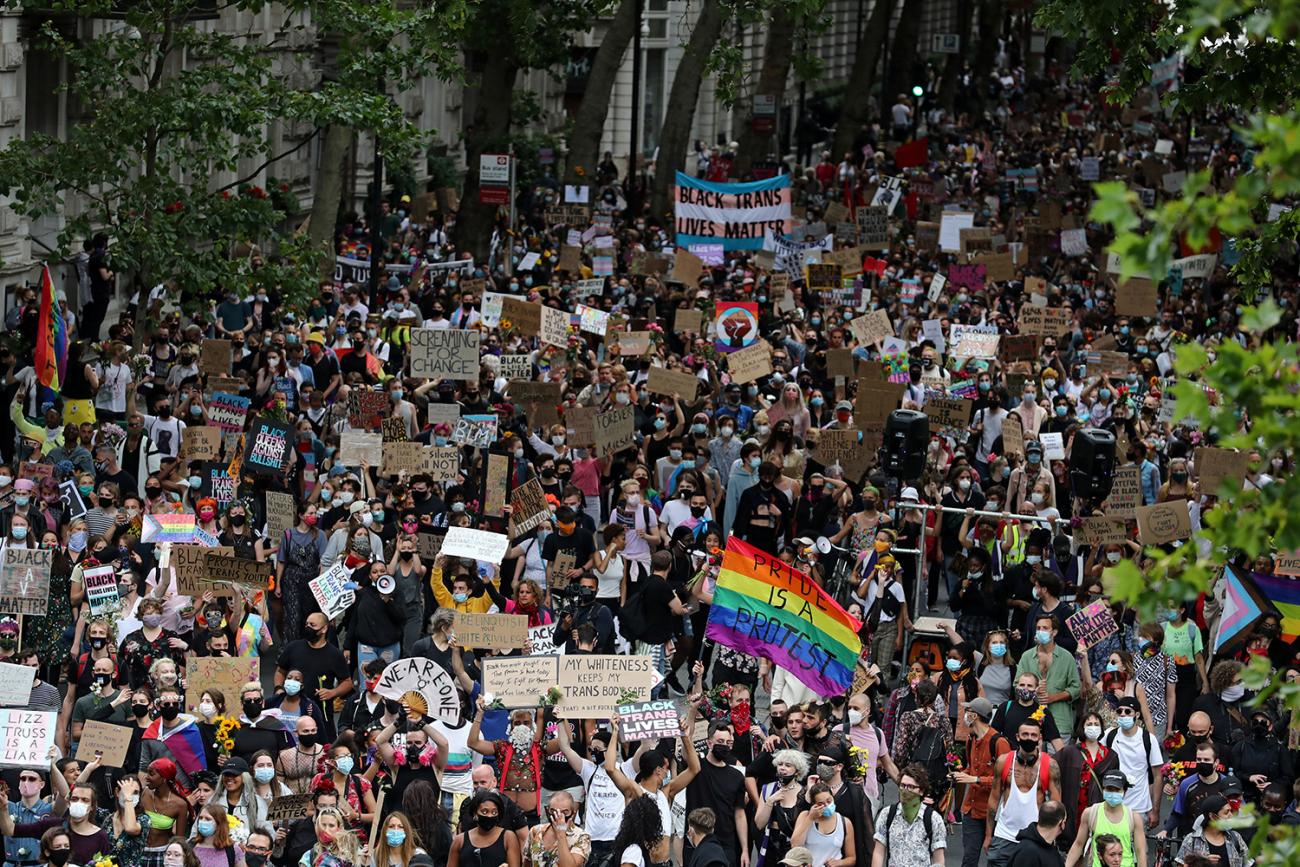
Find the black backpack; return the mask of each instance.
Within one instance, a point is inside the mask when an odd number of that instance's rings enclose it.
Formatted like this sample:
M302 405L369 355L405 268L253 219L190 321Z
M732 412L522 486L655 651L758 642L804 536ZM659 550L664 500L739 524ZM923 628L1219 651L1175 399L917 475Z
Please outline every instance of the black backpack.
M931 805L925 804L922 813L926 836L926 852L930 853L933 849L933 830L931 819L935 812ZM889 807L884 826L884 836L887 848L886 863L889 863L889 851L890 830L901 805L896 803Z
M918 738L911 751L906 763L919 763L924 767L931 780L942 780L946 775L946 763L947 749L941 728L937 725L930 725L922 728Z
M1143 728L1142 733L1144 752L1144 763L1147 767L1147 781L1149 786L1154 780L1154 775L1149 760L1151 752L1151 736L1150 732ZM1119 732L1119 729L1112 729L1105 737L1103 742L1109 749L1113 749L1114 742Z

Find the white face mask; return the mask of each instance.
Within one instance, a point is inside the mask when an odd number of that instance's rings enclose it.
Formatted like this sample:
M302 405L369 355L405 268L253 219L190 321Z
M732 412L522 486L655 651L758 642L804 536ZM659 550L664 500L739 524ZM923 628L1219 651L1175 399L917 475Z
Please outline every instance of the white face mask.
M215 704L209 701L199 703L198 709L204 717L212 717L216 712Z
M517 725L511 728L509 735L510 744L517 750L527 749L532 744L534 732L531 727L524 725Z
M73 802L68 805L68 813L74 819L82 819L86 817L89 811L89 804L82 802Z
M348 505L354 500L354 494L350 491L341 491L336 498L337 502L343 505Z
M1031 502L1036 506L1041 505L1044 500L1044 495L1035 491L1031 496Z
M863 720L863 716L861 712L855 709L850 708L847 714L850 725L855 726L859 725Z

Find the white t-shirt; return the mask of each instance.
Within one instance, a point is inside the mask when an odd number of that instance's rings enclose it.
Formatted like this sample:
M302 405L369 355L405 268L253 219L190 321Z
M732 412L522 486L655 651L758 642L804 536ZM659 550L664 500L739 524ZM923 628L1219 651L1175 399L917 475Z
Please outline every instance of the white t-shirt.
M1152 808L1148 775L1148 767L1159 768L1163 763L1159 739L1153 735L1144 738L1140 727L1136 725L1129 735L1112 728L1115 733L1112 748L1119 758L1119 765L1130 785L1124 794L1124 803L1136 812L1146 813ZM1144 740L1150 740L1150 755L1144 755ZM1108 732L1103 741L1108 743L1111 739Z
M582 768L580 776L586 789L586 817L584 826L592 840L612 842L617 835L622 819L626 802L625 798L604 768L587 759L583 759ZM622 773L630 778L635 774L633 762L628 760L619 765Z
M660 522L666 525L669 533L673 533L678 527L691 520L692 516L688 499L676 498L665 504L660 514ZM706 510L702 520L707 521L713 521L711 508L706 506Z
M145 429L151 441L155 444L162 455L173 458L177 457L181 444L182 437L186 424L174 416L165 420L157 416L145 415Z
M598 578L597 599L619 599L621 592L621 586L625 571L624 564L621 556L616 553L610 556L605 569L596 573Z
M626 864L635 865L635 867L645 867L645 860L640 846L633 844L626 847L620 857L620 864Z

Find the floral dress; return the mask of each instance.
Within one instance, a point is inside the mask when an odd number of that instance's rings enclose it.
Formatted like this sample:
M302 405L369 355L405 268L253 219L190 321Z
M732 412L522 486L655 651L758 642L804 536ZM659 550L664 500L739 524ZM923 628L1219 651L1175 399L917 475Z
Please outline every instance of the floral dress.
M178 673L185 671L184 654L172 649L169 644L170 640L178 637L176 633L164 628L153 641L148 641L142 628L129 634L123 641L120 660L125 662L129 686L133 691L149 683L149 671L154 662L163 658L170 658L176 663Z
M142 809L137 809L136 817L141 829L139 834L135 835L115 831L112 811L100 810L100 816L97 823L107 834L112 847L111 854L118 865L133 865L141 863L141 858L144 852L151 828L150 815Z
M56 551L53 557L49 583L47 612L44 617L28 616L23 618L24 639L37 649L43 664L61 664L70 651L71 644L73 616L70 597L71 581L74 565L62 552Z

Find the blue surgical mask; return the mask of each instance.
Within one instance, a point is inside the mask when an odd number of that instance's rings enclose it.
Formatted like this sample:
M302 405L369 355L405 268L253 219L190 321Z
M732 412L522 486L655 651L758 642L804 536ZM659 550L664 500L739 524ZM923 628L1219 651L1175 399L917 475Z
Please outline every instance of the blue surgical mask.
M757 469L761 464L761 456L752 456L749 461L749 465L751 469Z
M197 475L193 475L188 478L188 482L192 490L193 489L199 489L202 484L202 478Z
M1006 655L1007 651L1007 647L1005 643L994 643L989 645L990 654L995 657L1000 658Z
M1107 805L1113 807L1120 806L1123 802L1124 795L1123 792L1108 791L1104 791L1103 796Z
M1025 562L1030 565L1036 565L1042 562L1042 558L1040 555L1026 555ZM1036 587L1035 585L1034 592L1034 597L1037 598Z
M335 760L335 764L338 771L346 776L351 773L354 767L354 759L350 756L343 756Z
M28 531L28 528L24 526L13 526L11 529L11 533L14 539L21 541L26 539Z
M824 405L824 398L818 396L814 396L809 401L811 406L815 408L819 408Z
M453 593L453 600L458 603L463 603L467 601L469 597L468 593L459 592L457 593Z
M259 767L254 770L254 778L259 783L265 784L271 782L275 774L274 768L264 767Z
M1047 630L1037 630L1035 633L1035 640L1040 645L1046 645L1050 643L1052 639L1051 631Z
M30 497L26 496L15 496L15 504L20 507L27 507L30 502Z
M956 672L960 670L962 666L961 660L952 658L948 658L945 663L946 669L951 672Z
M294 679L286 679L283 683L283 685L285 692L288 696L295 696L300 692L302 685L301 681Z
M441 447L445 447L448 443L448 438L444 436L436 436L434 439L435 445Z
M387 829L385 833L385 839L387 844L391 847L400 847L404 842L406 838L406 832L401 829Z
M1113 663L1108 663L1106 666L1106 672L1111 673L1119 671L1119 666Z
M200 819L196 824L196 829L199 835L203 837L210 837L215 833L216 827L215 821L210 819Z
M666 420L662 418L656 418L654 422L654 427L656 431L664 430L666 426Z
M1136 719L1134 716L1119 716L1117 719L1118 727L1126 731L1132 729L1135 723Z
M823 817L830 817L835 815L836 809L834 802L826 805L822 808L821 813Z

